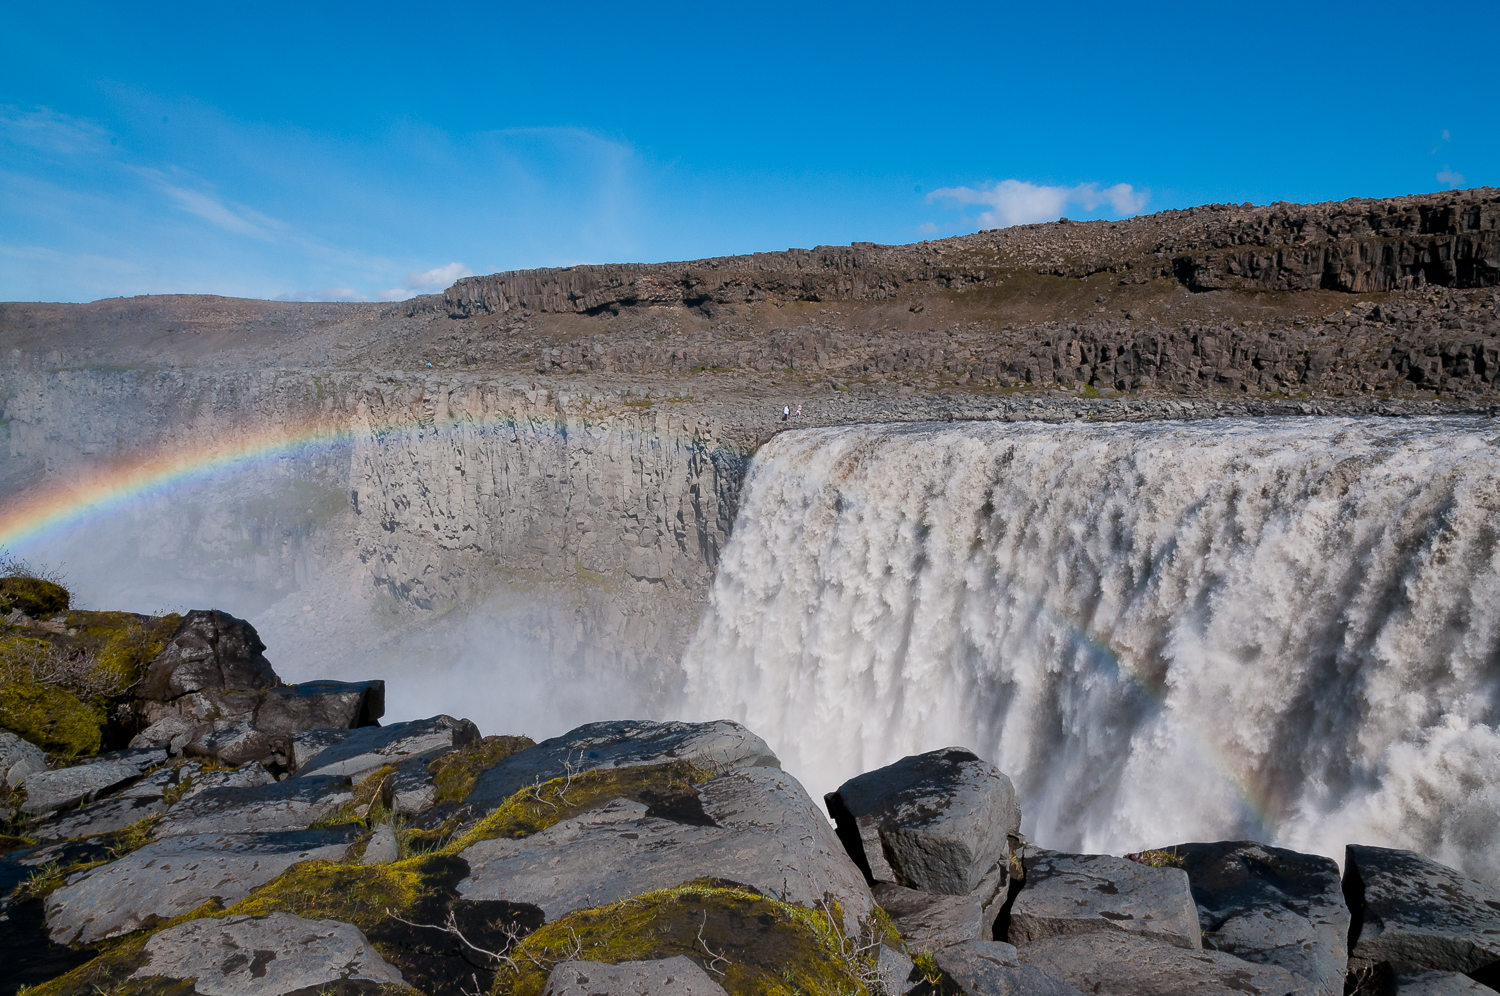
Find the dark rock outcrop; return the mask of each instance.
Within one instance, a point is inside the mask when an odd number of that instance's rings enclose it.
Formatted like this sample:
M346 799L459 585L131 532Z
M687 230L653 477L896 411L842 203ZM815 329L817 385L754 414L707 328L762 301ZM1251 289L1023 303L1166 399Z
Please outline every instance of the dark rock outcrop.
M1170 849L1183 863L1197 907L1205 947L1233 954L1248 961L1280 965L1332 993L1341 990L1345 979L1350 915L1343 895L1338 866L1332 859L1246 841L1183 844Z
M779 767L779 762L764 741L739 724L728 721L694 723L623 720L588 724L512 755L480 775L466 802L470 809L482 811L497 806L520 789L538 780L546 781L570 773L684 761L711 771L753 766Z
M1019 834L1019 813L1010 779L966 749L954 747L912 756L849 780L824 799L846 847L872 883L885 882L939 894L968 895L993 868L1009 864L1008 835Z
M1178 868L1154 868L1123 858L1106 855L1077 855L1037 849L1025 857L1025 884L1011 905L1007 940L1021 947L1047 939L1099 932L1141 935L1192 951L1203 948L1197 912L1186 872Z
M260 763L281 772L293 765L292 740L305 730L357 728L375 724L384 712L384 682L378 681L355 682L317 681L294 685L284 685L264 655L265 646L250 623L216 610L195 610L187 614L164 650L151 662L127 710L139 731L131 741L132 746L166 747L172 752L233 765Z
M1429 970L1462 973L1492 987L1500 983L1500 890L1410 851L1350 844L1346 849L1344 891L1355 919L1350 934L1350 967L1387 966L1398 975Z

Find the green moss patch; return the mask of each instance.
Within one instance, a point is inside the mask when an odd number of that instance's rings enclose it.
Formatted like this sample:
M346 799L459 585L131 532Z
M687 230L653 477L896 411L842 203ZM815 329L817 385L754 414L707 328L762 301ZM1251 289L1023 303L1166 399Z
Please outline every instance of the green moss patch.
M649 814L691 824L712 825L712 821L703 813L696 786L712 777L712 773L683 761L660 765L588 770L570 778L558 778L518 792L460 837L449 849L455 852L481 840L501 838L517 839L532 835L563 820L600 807L615 799L630 799L647 805Z
M518 904L465 901L458 896L455 885L470 873L467 863L450 854L432 854L371 867L327 861L304 862L291 868L228 910L226 914L265 915L278 910L311 919L333 919L359 926L382 956L398 968L409 983L434 996L458 995L461 984L472 989L474 976L487 986L493 974L491 961L465 947L456 937L437 928L452 920L471 942L488 950L503 950L511 933L526 933L542 923L541 910Z
M0 835L0 854L8 853L12 851L34 846L37 842L29 838Z
M427 768L435 780L438 804L463 802L472 790L479 775L515 753L535 746L535 742L526 736L487 736L456 751L432 761Z
M870 967L852 955L828 914L780 902L729 883L701 881L650 893L603 907L575 911L521 939L508 953L512 963L497 974L491 993L513 996L539 996L553 967L564 960L577 959L613 963L685 956L699 964L733 996L848 996L867 993L860 975Z
M126 612L73 611L68 614L67 625L76 632L73 642L94 652L96 669L111 676L122 691L143 677L147 665L162 651L181 623L181 616L175 613L160 617L144 616Z
M67 589L51 581L33 577L12 576L0 578L0 598L34 618L42 618L66 611L69 607L70 595Z
M20 681L13 681L0 687L0 727L10 731L51 753L72 757L94 754L100 750L106 716L103 704L85 703L72 693L58 688Z

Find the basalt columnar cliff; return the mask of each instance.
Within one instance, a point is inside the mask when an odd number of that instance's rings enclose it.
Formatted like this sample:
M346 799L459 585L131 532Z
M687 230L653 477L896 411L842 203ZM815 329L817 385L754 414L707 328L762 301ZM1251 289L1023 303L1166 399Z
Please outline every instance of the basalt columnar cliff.
M19 747L20 780L118 774L26 825L45 862L82 866L162 838L230 831L181 821L174 833L67 822L81 800L113 810L158 806L166 823L197 789L270 794L251 809L308 814L287 785L342 801L276 832L285 853L353 867L404 780L364 784L352 769L313 776L308 730L402 730L489 770L521 736L556 740L526 778L566 780L597 737L658 738L656 726L578 733L580 724L639 717L744 724L724 736L780 759L798 787L694 780L770 764L696 757L708 771L620 789L578 809L544 790L526 814L566 813L567 835L659 818L700 829L743 857L783 845L737 837L776 798L770 823L804 826L810 892L694 866L694 899L675 897L671 930L704 927L680 952L698 967L680 980L553 977L554 992L726 984L719 954L749 960L714 924L720 899L777 922L799 922L841 952L872 941L870 921L798 921L823 886L844 914L878 902L904 939L959 922L965 937L1015 945L953 952L923 970L972 991L1113 991L1079 966L1139 962L1138 952L1056 940L1001 884L1093 874L1067 862L1183 840L1264 841L1205 846L1201 860L1275 869L1319 959L1349 958L1373 896L1464 875L1476 897L1500 874L1500 194L1490 189L1325 205L1209 206L1117 222L1056 222L908 245L828 247L660 265L612 264L463 278L445 293L395 304L305 304L176 295L82 304L0 304L0 390L7 457L0 463L0 535L27 557L65 563L74 609L13 603L25 666L76 680L36 644L136 673L178 622L164 612L213 604L278 648L230 711L192 713L198 690L145 684ZM957 743L1005 773L1025 834L1063 856L991 876L997 826L988 788L933 879L895 871L887 882L864 834L841 823L842 842L827 845L811 798ZM493 793L458 816L420 876L380 879L368 897L430 930L452 914L467 938L498 952L512 933L565 922L545 902L479 917L481 863L531 859L509 833L463 837L505 800ZM1208 957L1175 978L1337 990L1344 969L1262 955L1235 933L1239 906L1202 896L1187 846L1146 863L1186 861L1193 904L1148 913L1221 934ZM317 929L374 986L428 971L391 953L398 921L330 918ZM1492 984L1485 958L1436 962L1426 955L1358 956L1359 985L1464 986L1418 970L1465 973ZM159 956L306 924L256 919L178 925ZM1408 886L1349 871L1409 859L1344 851L1347 844L1413 853ZM329 891L346 871L252 916L319 919L305 894ZM890 942L841 964L868 988ZM362 830L310 824L351 802ZM909 845L898 821L882 844L893 870ZM72 842L31 833L37 819L79 830ZM386 680L384 728L375 719L371 681ZM1102 881L1125 895L1139 861Z

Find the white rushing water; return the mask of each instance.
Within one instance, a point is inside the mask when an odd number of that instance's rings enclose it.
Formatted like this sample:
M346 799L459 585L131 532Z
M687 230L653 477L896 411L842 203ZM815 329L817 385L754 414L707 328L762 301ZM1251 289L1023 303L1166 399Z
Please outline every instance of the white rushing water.
M1491 421L1288 419L1104 425L986 424L841 427L783 433L757 453L704 621L686 658L688 712L747 722L816 793L905 755L953 744L968 746L1012 775L1023 798L1024 830L1043 846L1113 853L1189 840L1252 837L1340 858L1346 841L1409 847L1492 880L1500 877L1500 435Z

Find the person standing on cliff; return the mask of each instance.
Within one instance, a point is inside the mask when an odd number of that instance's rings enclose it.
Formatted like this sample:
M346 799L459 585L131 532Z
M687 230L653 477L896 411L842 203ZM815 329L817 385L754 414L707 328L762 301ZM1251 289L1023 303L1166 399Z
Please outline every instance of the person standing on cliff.
M803 417L802 405L799 403L794 416L799 418Z
M783 413L783 421L788 421L790 417L790 406L784 406Z

